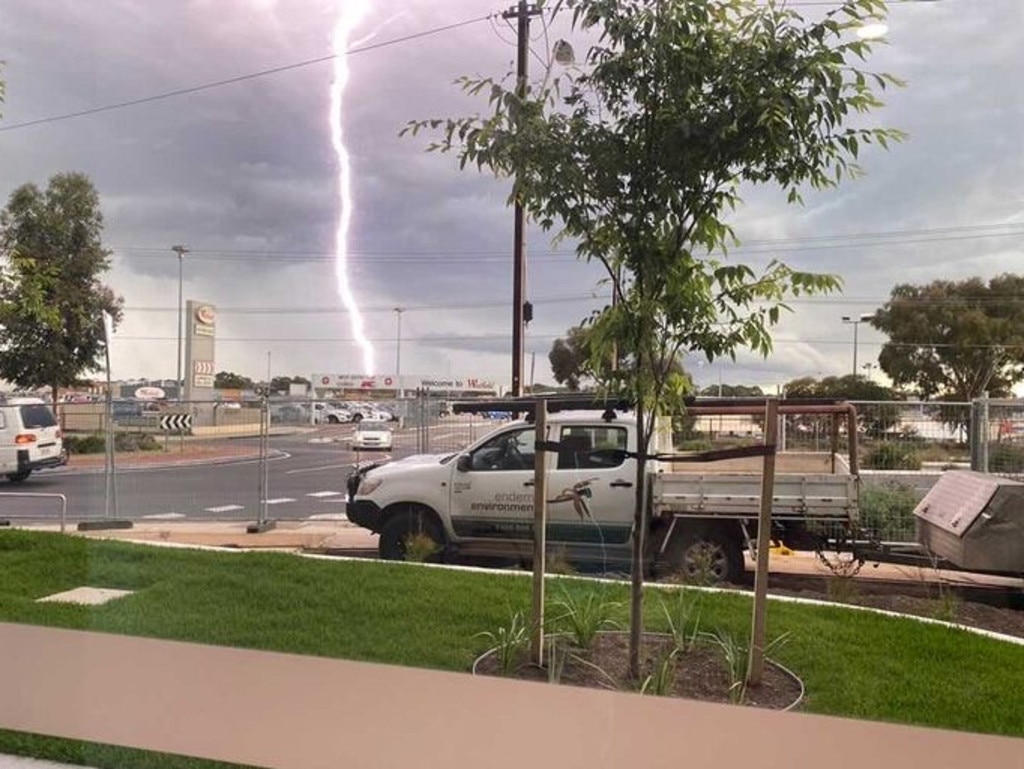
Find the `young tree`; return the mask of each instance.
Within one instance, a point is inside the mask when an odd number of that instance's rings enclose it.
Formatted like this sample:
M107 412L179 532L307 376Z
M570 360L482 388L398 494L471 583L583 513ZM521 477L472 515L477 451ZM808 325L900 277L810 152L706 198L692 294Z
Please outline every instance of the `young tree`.
M771 348L770 328L778 321L789 296L837 289L837 277L798 271L774 260L761 271L726 259L727 246L738 242L725 216L740 203L740 183L779 185L798 203L803 187L827 188L858 172L855 160L861 145L899 138L897 131L845 127L851 115L881 106L875 92L896 80L863 71L850 61L867 56L871 44L851 34L864 20L885 14L882 0L846 0L819 21L808 21L779 3L748 0L566 0L577 33L596 38L583 65L532 89L525 83L463 78L463 89L489 98L489 115L413 122L404 131L440 130L432 149L457 152L460 163L514 177L512 195L541 226L575 242L578 257L604 266L616 301L592 323L589 335L594 364L618 347L631 363L608 374L606 388L635 402L640 448L637 467L631 600L630 671L637 676L642 625L646 450L656 414L680 409L688 380L669 364L683 353L698 350L710 361L745 347L767 354Z
M1024 276L1004 274L985 282L976 277L961 281L938 280L923 286L904 284L894 287L889 302L872 317L871 325L890 336L879 356L880 366L897 387L913 387L925 398L941 397L952 400L971 401L986 391L995 396L1009 395L1013 385L1024 380L1024 292Z
M58 388L74 384L82 374L100 368L104 344L103 312L109 313L117 324L122 315L122 299L100 281L100 276L109 266L109 253L101 243L103 221L97 192L88 177L79 173L60 173L51 178L44 192L31 183L15 189L0 216L0 255L4 259L0 276L0 376L24 388L50 387L54 403L58 402Z

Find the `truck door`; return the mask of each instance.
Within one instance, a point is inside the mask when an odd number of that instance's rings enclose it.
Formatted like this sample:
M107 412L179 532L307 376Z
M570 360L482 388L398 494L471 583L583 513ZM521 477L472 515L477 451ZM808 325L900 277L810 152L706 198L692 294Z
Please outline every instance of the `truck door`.
M522 426L502 432L479 446L461 459L461 464L452 474L450 511L453 530L457 537L517 539L532 538L534 486L535 431L533 426Z
M611 545L627 543L632 529L635 485L635 459L624 457L628 435L626 427L607 424L595 425L564 424L555 426L559 430L557 461L548 478L548 538L553 541Z

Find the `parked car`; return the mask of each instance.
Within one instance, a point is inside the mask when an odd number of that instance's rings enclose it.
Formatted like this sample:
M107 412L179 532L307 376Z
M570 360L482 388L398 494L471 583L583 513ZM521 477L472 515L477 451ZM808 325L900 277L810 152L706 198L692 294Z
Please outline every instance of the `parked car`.
M35 470L59 466L66 463L67 459L60 428L50 407L41 399L37 398L0 396L0 474L4 474L9 481L16 483L24 481Z
M272 423L309 423L309 410L302 404L286 403L270 404L270 417Z
M347 408L336 404L318 402L313 404L314 420L315 424L337 424L355 421L353 413Z
M387 421L381 420L364 418L357 423L352 440L352 449L357 450L368 450L372 449L390 451L393 444L393 434Z

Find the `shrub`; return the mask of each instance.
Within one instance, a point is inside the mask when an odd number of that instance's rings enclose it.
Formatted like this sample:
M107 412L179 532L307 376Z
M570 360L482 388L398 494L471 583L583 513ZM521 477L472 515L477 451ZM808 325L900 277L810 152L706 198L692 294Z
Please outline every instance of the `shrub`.
M989 445L988 464L988 472L999 473L1017 473L1024 472L1024 446L1007 443L997 443Z
M897 483L888 483L877 485L862 485L860 496L860 515L862 527L883 541L912 541L914 537L914 522L913 511L919 500L919 493L909 485Z
M706 452L712 450L713 446L712 442L707 437L697 437L680 440L677 444L677 449L682 452Z
M64 440L64 444L70 454L88 454L101 453L105 451L105 437L101 434L92 434L83 436L77 435L65 435Z
M119 452L156 451L162 449L159 443L152 435L145 433L115 433L115 450ZM106 440L104 435L100 433L85 435L66 435L63 441L70 454L93 454L106 452Z
M875 469L902 470L921 470L921 459L913 448L899 443L883 442L878 445L868 453L864 461L864 467Z
M151 451L160 450L160 444L153 436L147 433L115 433L115 450L120 452Z

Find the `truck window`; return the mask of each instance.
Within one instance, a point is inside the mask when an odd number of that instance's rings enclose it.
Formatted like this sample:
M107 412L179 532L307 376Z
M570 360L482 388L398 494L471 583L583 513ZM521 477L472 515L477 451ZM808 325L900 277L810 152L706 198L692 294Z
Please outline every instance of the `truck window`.
M591 469L616 467L622 464L625 458L623 453L626 448L627 432L624 427L564 426L559 439L558 469Z
M500 434L473 451L471 459L471 470L520 470L533 469L535 453L535 431L532 427Z

